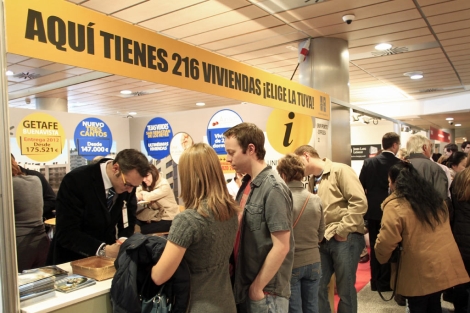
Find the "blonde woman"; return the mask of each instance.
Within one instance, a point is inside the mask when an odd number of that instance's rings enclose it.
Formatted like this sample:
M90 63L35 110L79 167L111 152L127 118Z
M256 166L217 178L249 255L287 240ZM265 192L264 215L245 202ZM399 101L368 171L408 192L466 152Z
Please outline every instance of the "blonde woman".
M229 261L238 227L237 210L237 205L228 192L219 160L214 150L208 145L204 143L198 143L188 149L182 154L178 165L181 182L181 197L185 204L186 210L176 216L170 229L167 243L161 258L152 269L152 280L158 285L165 283L175 272L183 257L189 266L191 274L189 312L214 313L236 313L236 308L229 275Z

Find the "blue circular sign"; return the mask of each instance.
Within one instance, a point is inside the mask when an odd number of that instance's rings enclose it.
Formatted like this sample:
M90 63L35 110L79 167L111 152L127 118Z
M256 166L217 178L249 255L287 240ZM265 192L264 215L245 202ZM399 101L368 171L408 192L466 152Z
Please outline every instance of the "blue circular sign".
M143 138L145 147L147 152L152 158L157 159L162 159L170 154L170 143L173 136L172 129L169 123L163 118L157 117L148 122L145 128Z
M105 122L97 118L88 118L81 121L77 126L74 133L74 141L79 155L88 160L92 160L98 156L105 156L110 153L112 144L112 135L110 129Z
M210 120L207 127L207 139L209 144L215 151L219 155L226 155L223 133L234 126L239 124L243 122L240 116L234 111L228 109L224 109L215 113Z

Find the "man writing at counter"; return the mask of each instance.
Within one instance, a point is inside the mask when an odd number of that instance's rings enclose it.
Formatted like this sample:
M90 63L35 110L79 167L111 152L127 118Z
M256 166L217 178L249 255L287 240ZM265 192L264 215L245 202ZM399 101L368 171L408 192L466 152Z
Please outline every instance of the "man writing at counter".
M115 242L118 237L129 237L134 233L135 215L137 204L135 193L135 188L141 184L143 179L150 170L149 162L141 152L133 149L125 149L118 153L114 160L104 158L97 163L80 167L70 172L63 178L57 195L56 206L56 231L48 258L48 264L58 264L96 255L116 258L119 251L120 245Z

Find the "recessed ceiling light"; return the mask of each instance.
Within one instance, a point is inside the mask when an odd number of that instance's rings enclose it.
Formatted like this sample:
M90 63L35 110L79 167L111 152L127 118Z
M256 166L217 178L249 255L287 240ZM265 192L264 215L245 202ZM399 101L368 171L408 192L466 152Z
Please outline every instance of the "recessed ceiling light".
M422 74L416 74L409 77L412 79L416 79L414 80L419 79L423 78L423 75Z
M457 127L461 126L461 124L455 124L456 128Z
M135 115L138 113L134 112L128 112L129 115Z
M423 72L419 71L415 71L411 72L407 72L402 75L407 76L411 78L412 79L419 79L423 78Z
M7 70L5 74L7 75L5 76L13 76L14 74L14 72L9 70L8 71Z
M120 93L124 95L128 95L132 94L132 91L130 90L121 90Z
M376 50L381 51L387 50L391 48L393 46L390 44L386 43L382 43L375 46L375 48Z
M198 102L197 101L196 106L205 106L205 103L203 102Z
M451 117L448 118L446 118L446 121L452 121L455 119Z

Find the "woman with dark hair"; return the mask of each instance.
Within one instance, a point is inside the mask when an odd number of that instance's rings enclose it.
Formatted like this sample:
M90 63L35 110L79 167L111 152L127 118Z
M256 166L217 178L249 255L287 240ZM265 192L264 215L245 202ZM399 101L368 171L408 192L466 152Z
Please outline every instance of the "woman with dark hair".
M468 167L457 174L451 186L452 202L454 210L454 219L452 227L453 234L463 260L467 273L470 273L470 167ZM454 298L455 313L465 313L470 312L469 298L468 291L470 291L470 284L466 284L455 287Z
M293 228L295 244L294 260L291 279L291 295L289 301L289 313L318 313L318 292L321 274L321 265L319 247L318 243L323 240L325 230L325 226L320 197L311 193L305 189L301 180L303 179L305 167L301 158L294 154L287 154L285 157L280 159L277 166L277 170L291 191L293 200Z
M21 272L28 269L37 268L45 265L50 243L49 239L46 233L43 221L43 194L42 185L40 179L36 176L23 173L13 157L11 157L14 204L17 256L18 271Z
M392 265L391 286L395 291L408 299L410 313L425 312L433 313L442 312L440 300L441 291L457 285L469 282L469 277L466 271L456 244L451 232L447 209L443 200L434 189L432 185L421 176L409 162L400 162L389 170L389 186L392 193L382 204L383 211L382 226L375 245L376 256L379 262L383 264L388 261L396 247L401 243L402 247L401 255L398 265L398 280L395 284L397 267Z
M150 164L150 172L143 180L142 184L137 188L136 193L137 200L146 202L138 206L137 213L137 223L140 227L141 233L146 234L162 232L168 232L174 218L179 212L179 208L172 190L167 180L160 176L157 168L152 164Z
M229 274L229 262L238 228L237 205L234 199L229 194L219 159L215 151L208 145L204 143L198 143L188 148L181 156L179 163L179 172L181 180L181 197L185 203L186 209L175 217L169 233L168 240L162 255L157 263L152 269L152 278L155 284L160 285L166 282L174 274L183 257L189 267L191 275L190 284L190 296L189 313L236 313L236 307Z
M467 154L463 152L459 151L456 152L454 152L447 160L446 164L449 168L451 170L451 174L452 178L454 178L456 174L462 171L466 168L467 160Z

